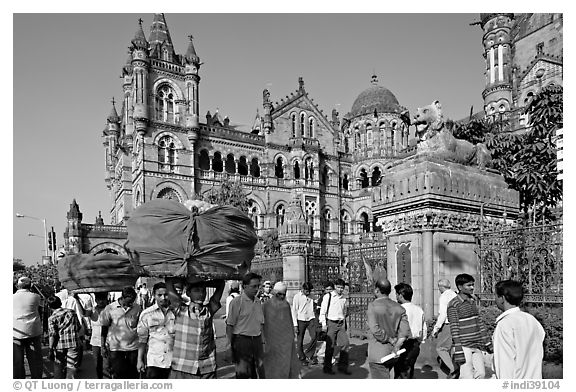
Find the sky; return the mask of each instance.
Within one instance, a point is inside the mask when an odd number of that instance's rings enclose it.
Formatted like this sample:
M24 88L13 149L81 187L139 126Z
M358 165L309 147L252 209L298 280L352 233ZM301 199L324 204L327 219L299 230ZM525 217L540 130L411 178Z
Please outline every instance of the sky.
M298 77L303 77L309 95L327 115L335 107L342 116L349 111L355 98L370 85L371 74L376 73L380 84L392 91L400 103L413 113L419 107L440 99L446 117L456 119L467 117L472 105L475 112L482 108L482 91L484 87L484 65L481 28L469 24L479 19L479 14L346 14L198 14L166 13L165 17L177 53L185 53L189 35L193 34L196 51L204 63L200 69L200 114L203 122L206 111L218 111L241 129L246 129L253 123L257 108L262 112L262 89L270 89L272 101L278 101L298 89ZM142 18L145 34L149 34L153 13L129 14L13 14L13 258L21 258L27 264L36 264L43 253L42 221L14 216L18 213L46 220L49 229L54 227L59 245L63 244L67 212L75 198L84 216L83 223L93 223L100 210L106 224L110 222L110 196L104 182L104 153L102 134L113 98L120 101L122 89L120 73L127 57L127 49L137 29L138 18Z

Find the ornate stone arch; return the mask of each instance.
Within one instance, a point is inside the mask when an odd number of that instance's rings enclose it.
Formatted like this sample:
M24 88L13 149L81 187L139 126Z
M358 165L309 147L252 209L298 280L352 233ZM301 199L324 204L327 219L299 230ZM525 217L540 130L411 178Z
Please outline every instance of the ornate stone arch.
M364 163L360 165L359 165L354 172L354 177L357 178L359 177L362 169L366 169L365 170L368 175L370 172L368 164Z
M172 181L164 181L156 186L152 193L151 199L155 199L163 195L171 193L173 190L173 195L177 197L178 201L182 203L189 198L185 190L178 184Z
M184 149L183 143L182 142L173 132L167 131L162 131L155 135L153 142L154 144L158 145L159 140L163 137L168 136L173 139L175 143L178 150Z
M127 252L125 250L121 245L111 242L105 242L94 246L88 253L92 255L96 255L102 253L109 253L116 254L124 256L127 256Z
M162 86L167 85L175 92L177 101L178 100L182 100L184 96L182 91L179 86L175 82L170 79L163 77L156 80L153 85L152 91L153 91L155 95L156 93Z

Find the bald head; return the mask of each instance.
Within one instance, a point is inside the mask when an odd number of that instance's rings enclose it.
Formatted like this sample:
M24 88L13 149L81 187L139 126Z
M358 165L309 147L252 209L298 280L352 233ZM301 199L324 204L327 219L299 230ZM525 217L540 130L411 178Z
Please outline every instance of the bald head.
M383 279L380 279L375 282L375 286L379 291L381 294L388 295L391 293L392 286L389 280L385 278L381 278Z

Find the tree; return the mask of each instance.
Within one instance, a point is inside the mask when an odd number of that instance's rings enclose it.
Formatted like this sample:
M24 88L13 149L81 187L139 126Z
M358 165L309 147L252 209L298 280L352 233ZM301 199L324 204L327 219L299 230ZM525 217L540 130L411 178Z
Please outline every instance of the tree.
M561 86L552 86L543 89L536 95L525 109L525 113L529 115L529 128L524 134L515 134L502 132L502 128L507 128L510 124L485 120L473 120L465 124L454 124L453 131L455 137L467 140L473 143L484 142L492 155L492 167L501 173L511 188L519 191L521 209L525 212L532 210L538 215L537 220L541 219L544 212L546 220L552 218L551 209L555 208L562 199L562 180L558 180L556 147L554 141L555 131L563 127L563 91Z
M209 203L219 205L228 205L236 207L248 214L249 205L249 201L246 194L244 192L240 183L231 181L229 178L225 178L218 189L214 187L204 194L202 200Z
M278 236L278 230L275 228L269 230L264 234L263 238L264 250L264 254L269 255L276 254L280 252L281 245Z
M22 271L26 269L26 267L22 261L21 259L13 258L13 272Z

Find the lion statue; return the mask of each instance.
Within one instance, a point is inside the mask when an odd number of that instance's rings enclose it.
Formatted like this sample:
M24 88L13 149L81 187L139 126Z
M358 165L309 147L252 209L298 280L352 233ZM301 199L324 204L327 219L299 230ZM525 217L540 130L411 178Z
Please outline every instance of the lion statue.
M465 140L455 138L450 130L446 128L441 108L440 102L436 100L432 104L422 108L418 108L412 123L416 126L416 134L419 140L417 148L417 153L426 153L430 155L439 157L446 160L467 165L475 165L482 169L490 165L491 161L491 156L485 144L479 143L475 145Z

